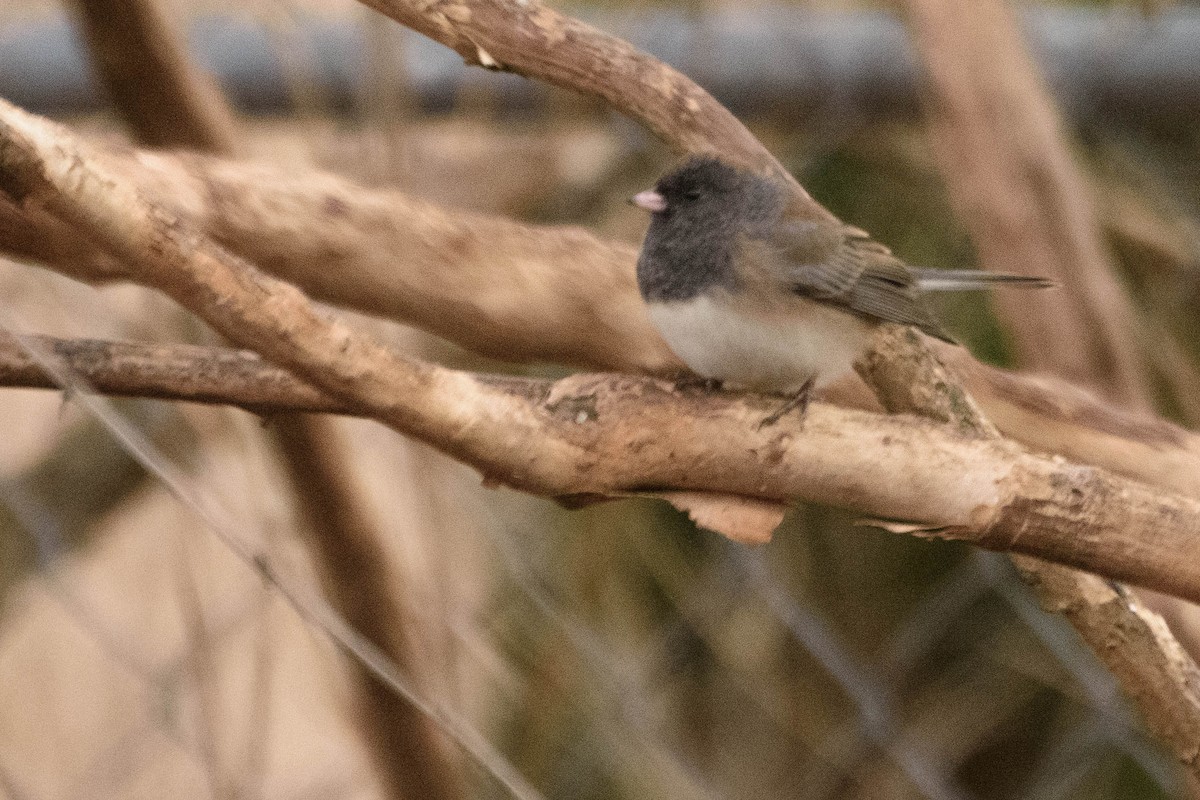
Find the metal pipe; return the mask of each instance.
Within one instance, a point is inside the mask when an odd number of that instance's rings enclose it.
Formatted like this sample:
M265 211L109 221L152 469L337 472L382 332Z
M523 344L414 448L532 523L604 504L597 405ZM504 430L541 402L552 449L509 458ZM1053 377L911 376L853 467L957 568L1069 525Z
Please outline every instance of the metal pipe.
M739 114L771 114L803 121L815 115L869 117L912 115L919 99L916 66L903 25L896 16L882 12L828 12L781 7L704 13L644 10L595 18L595 22L684 70ZM1200 8L1178 7L1148 19L1126 9L1041 8L1025 12L1025 24L1047 78L1067 113L1080 120L1116 121L1134 125L1195 122L1200 116ZM239 110L253 114L287 113L296 110L295 96L320 97L325 110L347 114L366 106L369 73L367 32L362 21L299 16L284 24L229 15L195 18L189 30L189 44L197 60L215 74ZM65 16L0 23L0 95L37 112L59 115L96 111L106 104L84 62L78 42ZM516 112L538 109L549 90L518 77L465 68L453 52L409 31L397 37L410 94L429 112L449 110L462 90L492 92L500 109ZM395 24L377 17L369 24Z

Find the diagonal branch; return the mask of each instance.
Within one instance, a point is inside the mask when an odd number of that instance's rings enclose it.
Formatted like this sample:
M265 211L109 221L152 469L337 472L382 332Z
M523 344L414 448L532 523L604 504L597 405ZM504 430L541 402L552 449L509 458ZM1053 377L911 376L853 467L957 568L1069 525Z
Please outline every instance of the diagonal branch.
M950 191L972 232L984 265L1001 272L1032 270L1062 278L1063 292L1025 301L996 297L997 309L1009 324L1022 363L1047 369L1099 389L1128 407L1150 408L1142 358L1136 346L1136 315L1112 268L1048 90L1023 42L1015 17L1002 0L977 1L967 15L959 4L942 0L905 0L909 18L926 73L931 140L943 165ZM1169 746L1195 779L1200 779L1200 672L1160 617L1144 606L1136 595L1118 584L1027 556L1013 556L1014 563L1048 610L1063 613L1099 659L1114 673L1150 729Z
M363 0L364 4L457 51L468 64L520 74L606 101L608 105L642 124L679 153L719 152L724 159L785 178L805 201L813 218L833 218L829 212L813 200L741 122L691 79L622 39L562 14L537 0L444 0L432 3L415 0Z
M1200 741L1200 669L1171 633L1162 619L1120 584L1033 557L1013 553L1012 560L1026 582L1034 587L1045 609L1064 614L1100 661L1115 675L1149 727L1171 749L1197 780L1200 776L1197 746ZM959 431L996 441L1000 434L913 330L890 326L877 335L873 349L855 365L892 413L915 413L952 424Z
M952 0L905 0L906 15L921 56L931 140L959 215L970 229L983 267L1001 272L1034 273L1060 279L1064 290L1023 298L998 294L992 301L1009 325L1020 363L1093 386L1126 407L1150 409L1134 310L1117 277L1088 198L1085 182L1072 160L1053 99L1023 41L1016 13L1002 0L984 0L965 6Z
M182 34L175 30L155 0L75 0L72 4L86 40L93 64L110 96L143 143L157 147L182 147L222 153L236 152L236 133L232 110L226 105L214 78L196 67L188 58Z
M282 414L274 421L274 438L293 485L327 592L347 619L406 672L414 672L411 624L397 593L394 570L382 548L382 536L351 473L346 441L330 420L303 414ZM230 157L238 152L233 114L216 87L190 60L180 36L173 30L156 0L76 0L91 54L118 109L140 140L157 147L188 147ZM420 797L432 800L460 797L463 792L430 719L361 662L353 663L353 694L370 754L389 793L398 797Z

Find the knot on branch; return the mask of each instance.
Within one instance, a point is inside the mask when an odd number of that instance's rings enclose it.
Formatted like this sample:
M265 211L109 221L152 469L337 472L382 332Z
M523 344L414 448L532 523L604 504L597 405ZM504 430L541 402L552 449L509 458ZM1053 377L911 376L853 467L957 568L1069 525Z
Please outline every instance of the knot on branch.
M999 438L999 432L986 418L973 398L963 389L961 381L936 355L920 332L910 327L896 324L882 324L877 329L867 350L855 363L855 370L872 389L885 409L892 413L911 413L952 425L962 434L980 438Z

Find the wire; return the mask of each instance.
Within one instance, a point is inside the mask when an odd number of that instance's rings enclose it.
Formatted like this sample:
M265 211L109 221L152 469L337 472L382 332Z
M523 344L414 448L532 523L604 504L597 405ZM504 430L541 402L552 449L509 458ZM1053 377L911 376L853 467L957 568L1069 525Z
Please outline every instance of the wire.
M455 742L483 769L519 800L543 800L542 796L497 749L456 713L421 696L391 659L371 641L359 633L324 600L302 588L300 581L283 573L265 553L258 551L239 536L223 510L205 502L205 498L188 486L186 476L162 454L142 433L132 426L104 399L99 396L62 361L35 339L15 332L8 320L0 319L0 324L72 400L97 419L128 452L163 484L178 501L190 509L225 546L276 588L302 618L319 629L383 683L414 706Z

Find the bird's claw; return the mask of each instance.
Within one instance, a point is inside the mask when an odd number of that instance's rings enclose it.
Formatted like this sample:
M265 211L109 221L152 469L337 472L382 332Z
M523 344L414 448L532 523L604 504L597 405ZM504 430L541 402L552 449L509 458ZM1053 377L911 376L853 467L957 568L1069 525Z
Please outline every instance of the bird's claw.
M676 388L681 390L692 389L701 389L707 392L714 392L721 391L724 387L724 382L720 379L704 377L693 373L690 373L677 377L674 382Z
M759 430L772 426L794 410L799 409L801 418L806 414L811 398L813 379L810 378L776 410L761 420L758 426Z

